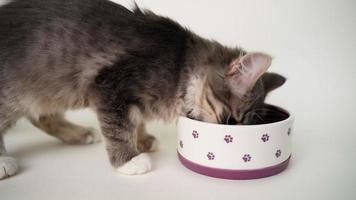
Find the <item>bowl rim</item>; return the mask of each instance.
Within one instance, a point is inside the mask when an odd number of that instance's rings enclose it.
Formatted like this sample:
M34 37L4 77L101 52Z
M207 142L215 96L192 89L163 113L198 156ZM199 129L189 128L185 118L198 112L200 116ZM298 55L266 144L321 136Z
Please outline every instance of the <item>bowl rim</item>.
M189 118L184 116L180 116L179 119L183 119L186 120L206 126L206 125L210 126L227 127L233 128L240 127L260 127L276 125L288 122L289 121L294 121L294 114L286 109L282 108L282 107L271 104L268 105L270 105L280 109L285 112L289 115L289 117L283 120L271 123L264 124L250 125L235 125L223 124L219 124L208 122L200 121Z

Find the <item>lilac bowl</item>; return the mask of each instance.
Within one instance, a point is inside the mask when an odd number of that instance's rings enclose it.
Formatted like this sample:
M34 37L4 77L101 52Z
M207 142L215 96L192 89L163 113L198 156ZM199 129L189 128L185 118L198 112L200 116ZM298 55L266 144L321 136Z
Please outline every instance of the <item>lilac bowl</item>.
M286 169L289 163L291 156L291 136L294 119L293 115L289 112L279 107L275 107L278 111L283 113L285 117L280 121L266 124L256 125L225 125L208 123L195 120L184 117L180 117L178 121L178 145L177 149L178 157L182 164L189 169L195 172L212 177L228 179L253 179L271 176L279 173Z

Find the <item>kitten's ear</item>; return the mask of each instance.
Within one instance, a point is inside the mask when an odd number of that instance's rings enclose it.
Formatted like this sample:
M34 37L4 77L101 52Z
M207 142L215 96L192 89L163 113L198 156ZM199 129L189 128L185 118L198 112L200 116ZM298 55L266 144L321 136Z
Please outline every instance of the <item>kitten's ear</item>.
M280 87L286 82L286 78L281 75L274 73L266 73L261 77L264 87L264 91L265 89L266 94Z
M245 95L248 91L252 89L257 81L267 70L270 67L272 60L271 56L263 53L249 53L244 56L235 60L231 63L227 72L225 75L226 80L232 92L236 95L241 96Z

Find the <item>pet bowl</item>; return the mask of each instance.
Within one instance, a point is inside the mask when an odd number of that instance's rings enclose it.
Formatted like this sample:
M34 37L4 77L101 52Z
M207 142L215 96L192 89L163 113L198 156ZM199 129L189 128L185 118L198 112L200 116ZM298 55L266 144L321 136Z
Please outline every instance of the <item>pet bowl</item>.
M180 117L178 123L178 157L182 164L189 169L198 173L212 177L228 179L253 179L271 176L279 173L287 168L291 155L291 135L294 118L292 114L281 108L269 105L274 110L268 115L264 116L268 119L267 124L251 125L225 125L208 123L190 119L185 117Z

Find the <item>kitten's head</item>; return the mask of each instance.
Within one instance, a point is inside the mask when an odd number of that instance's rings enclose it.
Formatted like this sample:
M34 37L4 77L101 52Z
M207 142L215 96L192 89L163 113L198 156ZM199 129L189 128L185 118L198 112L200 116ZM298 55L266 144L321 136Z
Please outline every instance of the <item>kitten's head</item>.
M239 103L235 109L232 110L236 112L236 115L232 114L233 117L229 119L229 124L255 124L256 118L256 114L258 118L262 118L259 113L264 113L261 111L266 109L265 99L268 94L272 91L278 88L284 84L286 80L283 76L275 73L270 73L266 72L259 78L252 90L250 90L242 99L236 98Z
M247 53L242 56L230 60L226 66L213 67L209 73L201 100L200 106L202 110L197 118L203 121L226 124L231 118L239 124L247 124L249 120L246 114L255 108L263 105L266 95L271 91L281 86L285 82L285 78L277 74L271 73L266 73L267 69L271 66L272 59L269 55L261 53Z

